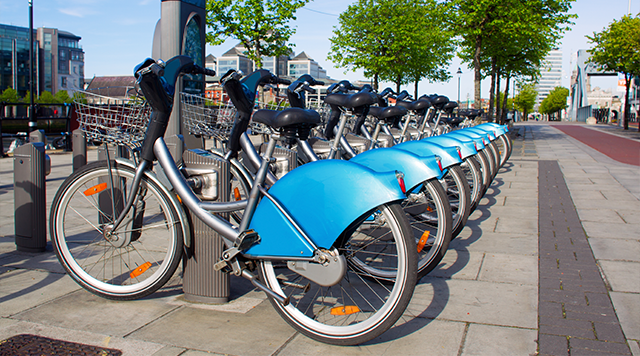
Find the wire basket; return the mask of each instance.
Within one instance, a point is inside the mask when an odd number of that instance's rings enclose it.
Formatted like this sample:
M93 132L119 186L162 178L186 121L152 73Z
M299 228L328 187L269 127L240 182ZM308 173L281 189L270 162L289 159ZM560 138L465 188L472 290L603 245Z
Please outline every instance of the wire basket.
M132 148L139 147L144 139L151 111L144 98L140 97L132 87L122 87L120 88L96 89L91 91L80 91L81 95L75 100L77 116L80 128L90 140L128 146ZM106 93L111 96L102 95Z
M214 137L222 140L228 137L235 121L237 115L237 111L231 102L215 101L201 96L185 93L180 93L181 107L181 115L183 123L186 129L193 135L199 136Z

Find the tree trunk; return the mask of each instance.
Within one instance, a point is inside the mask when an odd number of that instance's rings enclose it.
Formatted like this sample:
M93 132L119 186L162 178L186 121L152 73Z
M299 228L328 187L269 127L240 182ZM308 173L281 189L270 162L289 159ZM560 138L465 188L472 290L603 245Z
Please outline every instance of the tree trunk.
M375 73L374 76L373 80L374 80L373 86L376 91L378 91L379 87L379 77L378 73Z
M487 115L489 122L493 122L494 110L495 97L494 95L496 80L497 70L496 66L497 60L495 57L492 57L491 75L490 94L489 101L489 105Z
M506 82L501 113L500 120L500 124L504 124L506 120L507 112L508 97L509 89L510 77L510 73L506 73Z
M480 60L482 40L482 36L478 35L476 38L475 49L473 60L474 70L474 109L482 109L481 94L481 84L482 76L480 68Z
M625 99L624 112L623 116L624 120L624 124L623 126L624 130L628 130L628 124L630 117L630 106L629 97L630 87L632 76L630 73L624 73L625 75L626 82ZM639 127L640 129L640 124Z
M417 100L419 96L418 89L419 82L417 79L414 84L414 99Z
M501 81L500 75L501 77L500 69L497 69L496 76L496 86L495 90L496 104L496 121L498 121L500 117L501 113L500 108L501 110L501 103L502 98L500 94L500 79Z

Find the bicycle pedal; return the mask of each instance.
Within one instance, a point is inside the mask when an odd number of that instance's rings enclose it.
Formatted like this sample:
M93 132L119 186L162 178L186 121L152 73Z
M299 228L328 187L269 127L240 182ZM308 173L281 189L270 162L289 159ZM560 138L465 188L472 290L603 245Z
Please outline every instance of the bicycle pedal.
M260 238L258 234L255 230L251 229L245 231L241 233L239 237L235 247L240 251L244 251L248 249L252 246L260 243Z
M214 268L215 271L220 271L226 273L230 273L232 270L231 266L229 266L228 262L223 260L218 261L220 262L215 263L213 268Z

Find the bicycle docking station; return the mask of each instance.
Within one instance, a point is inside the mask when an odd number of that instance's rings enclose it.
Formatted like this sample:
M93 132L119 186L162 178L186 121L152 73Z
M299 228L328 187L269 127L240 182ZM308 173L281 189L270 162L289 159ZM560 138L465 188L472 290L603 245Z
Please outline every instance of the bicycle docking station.
M49 156L45 154L45 142L44 132L37 130L30 134L31 142L16 148L14 152L14 190L15 226L16 246L18 251L29 252L45 252L47 243L46 220L46 177L50 172L51 165Z
M222 237L194 215L187 212L190 217L192 228L192 241L188 252L183 260L183 286L184 296L187 301L203 303L221 304L227 302L230 294L230 275L214 268L218 262L217 257L222 255L225 247ZM213 201L224 202L229 201L230 193L229 163L221 158L200 149L185 150L182 158L183 166L194 185L194 192L204 201Z
M85 133L81 129L77 129L72 132L72 143L73 159L72 157L73 172L75 172L85 165L87 164L87 141Z

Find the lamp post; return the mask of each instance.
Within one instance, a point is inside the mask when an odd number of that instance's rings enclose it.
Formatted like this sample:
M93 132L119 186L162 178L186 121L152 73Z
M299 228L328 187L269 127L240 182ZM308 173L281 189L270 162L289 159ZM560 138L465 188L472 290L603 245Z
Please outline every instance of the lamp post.
M33 63L33 24L33 9L32 0L29 0L29 88L30 92L29 121L29 132L33 131L37 129L37 122L35 116L33 102L34 104L33 71L34 66Z
M457 72L456 73L458 77L458 92L457 101L459 105L460 103L460 82L462 73L461 68L458 68Z

